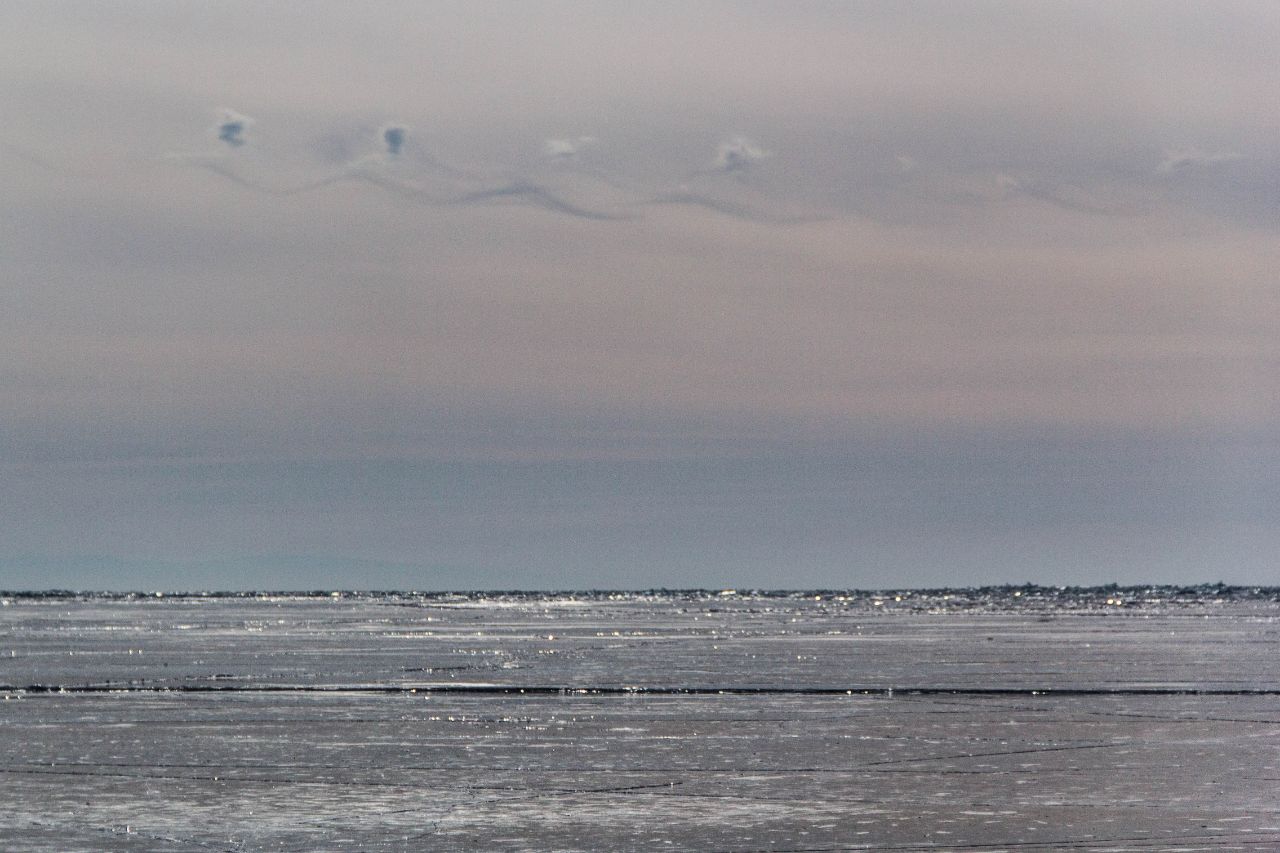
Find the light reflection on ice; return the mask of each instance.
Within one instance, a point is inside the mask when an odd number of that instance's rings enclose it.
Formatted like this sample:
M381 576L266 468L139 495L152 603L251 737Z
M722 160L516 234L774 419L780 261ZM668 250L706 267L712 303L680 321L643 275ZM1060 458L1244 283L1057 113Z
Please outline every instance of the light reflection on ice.
M525 594L152 595L39 597L5 594L0 633L0 850L354 849L757 850L792 849L1280 849L1280 807L1269 793L1280 758L1280 594L1215 587L1084 591L1021 587L1010 590L609 593ZM1163 688L1219 691L1218 695L1152 694ZM663 696L646 690L684 687L704 692ZM912 693L912 687L955 689L956 693ZM77 693L94 684L124 692ZM31 693L34 684L73 692Z

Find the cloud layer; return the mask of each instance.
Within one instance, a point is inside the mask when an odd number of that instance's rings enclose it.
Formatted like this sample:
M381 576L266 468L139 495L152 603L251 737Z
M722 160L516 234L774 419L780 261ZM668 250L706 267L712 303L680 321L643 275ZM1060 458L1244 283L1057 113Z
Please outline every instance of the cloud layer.
M292 7L233 1L198 6L18 4L0 25L0 218L0 439L3 443L0 560L68 554L170 562L306 553L452 568L449 577L521 586L521 566L576 566L575 582L620 585L730 583L743 565L757 585L1046 580L1267 579L1280 474L1280 313L1274 275L1280 266L1279 13L1272 4L937 4L510 2L483 16L463 4Z

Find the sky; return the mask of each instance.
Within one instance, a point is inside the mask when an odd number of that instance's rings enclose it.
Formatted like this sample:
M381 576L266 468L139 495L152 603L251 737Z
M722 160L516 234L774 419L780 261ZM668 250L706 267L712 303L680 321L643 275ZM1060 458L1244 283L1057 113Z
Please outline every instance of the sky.
M1271 2L614 2L17 2L0 3L0 558L0 589L420 589L871 588L993 584L1280 583L1280 7Z

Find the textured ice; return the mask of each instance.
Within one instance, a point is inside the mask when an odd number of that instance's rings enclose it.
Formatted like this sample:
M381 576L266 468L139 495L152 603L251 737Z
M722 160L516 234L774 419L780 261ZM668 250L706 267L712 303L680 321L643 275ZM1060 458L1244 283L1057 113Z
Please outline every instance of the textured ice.
M101 595L0 593L0 849L29 850L991 850L1280 850L1280 591L1215 587L768 593L722 591L532 594Z

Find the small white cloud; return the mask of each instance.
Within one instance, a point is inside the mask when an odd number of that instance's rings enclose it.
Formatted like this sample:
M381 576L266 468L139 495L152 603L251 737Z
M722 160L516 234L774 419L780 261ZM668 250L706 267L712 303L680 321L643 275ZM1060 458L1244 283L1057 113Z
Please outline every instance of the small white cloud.
M715 167L723 172L735 171L747 168L752 163L771 156L771 153L752 141L742 136L737 136L719 145L715 162Z
M580 136L575 138L561 138L547 139L544 143L543 150L545 156L551 159L567 159L575 157L585 148L596 144L598 138L591 136Z

